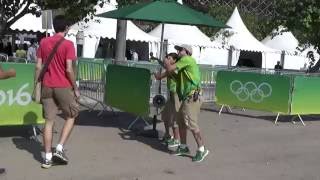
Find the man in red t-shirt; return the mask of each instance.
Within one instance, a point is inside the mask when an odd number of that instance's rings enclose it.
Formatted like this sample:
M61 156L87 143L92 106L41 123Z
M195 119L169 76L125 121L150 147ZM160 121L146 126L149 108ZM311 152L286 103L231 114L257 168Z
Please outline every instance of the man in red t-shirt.
M45 155L44 162L42 165L43 168L50 168L53 163L68 164L68 159L65 154L63 147L69 136L74 125L75 118L77 117L79 110L79 105L76 99L80 96L75 80L73 65L76 60L75 51L73 44L71 41L64 39L58 47L43 77L42 83L41 102L43 106L43 113L45 121L44 134L44 141ZM64 16L58 15L53 21L53 26L56 33L54 36L43 39L40 43L37 53L36 75L34 80L37 80L42 69L55 45L64 37L68 30L69 25ZM53 154L51 150L52 146L52 132L55 119L59 109L62 110L65 119L65 123L61 134L59 142Z

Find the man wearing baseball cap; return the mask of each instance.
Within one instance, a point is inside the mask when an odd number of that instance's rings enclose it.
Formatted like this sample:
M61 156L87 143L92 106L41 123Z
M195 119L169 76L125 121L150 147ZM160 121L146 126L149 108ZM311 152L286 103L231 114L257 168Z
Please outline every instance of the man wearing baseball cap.
M155 75L157 79L161 79L165 77L170 74L176 74L177 82L176 86L176 90L178 95L181 102L181 106L179 110L179 114L177 120L179 127L180 136L181 144L176 150L175 155L187 155L190 153L189 149L187 145L187 129L190 129L195 139L198 146L198 149L195 156L192 159L192 161L197 162L203 161L205 157L209 154L209 150L205 148L198 124L198 118L202 101L200 97L200 71L195 59L191 57L192 53L192 46L184 44L179 46L174 46L178 53L179 59L175 64L172 64L164 62L166 72L161 74L159 73Z

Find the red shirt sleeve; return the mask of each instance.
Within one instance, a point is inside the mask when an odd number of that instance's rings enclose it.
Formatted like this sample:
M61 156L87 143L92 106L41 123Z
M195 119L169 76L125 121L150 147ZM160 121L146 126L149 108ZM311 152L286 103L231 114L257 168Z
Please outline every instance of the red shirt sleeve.
M75 49L73 43L69 41L67 44L66 59L76 60L77 58L75 54Z

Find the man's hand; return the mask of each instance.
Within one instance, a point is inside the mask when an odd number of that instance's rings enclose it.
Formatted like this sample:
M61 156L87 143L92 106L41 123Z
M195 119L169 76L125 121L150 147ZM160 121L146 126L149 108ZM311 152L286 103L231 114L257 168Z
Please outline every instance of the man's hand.
M11 77L16 77L16 71L13 69L9 69L7 72L8 76Z
M81 98L80 97L80 91L77 89L75 89L74 92L77 99Z
M155 73L154 76L156 80L161 80L161 73L159 72L157 73Z
M166 60L165 58L164 63L165 68L167 68L170 64L171 66L171 63L167 58Z

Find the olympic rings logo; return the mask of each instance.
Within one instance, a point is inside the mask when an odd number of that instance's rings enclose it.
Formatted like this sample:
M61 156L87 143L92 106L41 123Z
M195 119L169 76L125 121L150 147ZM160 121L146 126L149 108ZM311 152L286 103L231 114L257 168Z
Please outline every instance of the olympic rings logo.
M266 98L272 95L272 88L270 84L265 82L264 82L257 86L254 82L246 82L244 85L241 81L237 80L235 80L231 82L230 87L230 91L236 96L238 100L244 102L250 99L252 102L256 103L260 103Z

